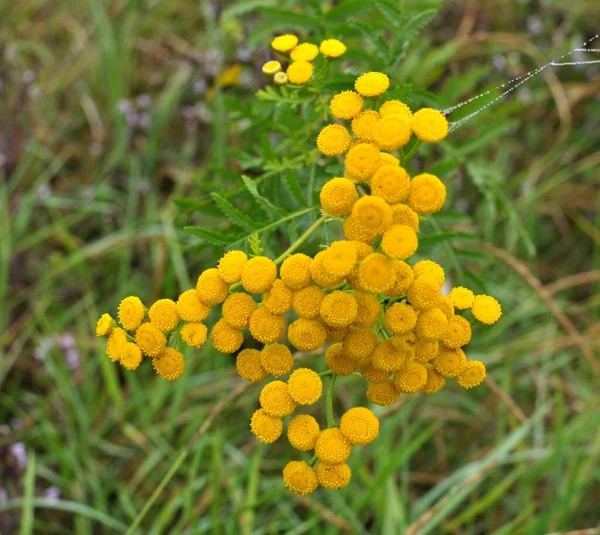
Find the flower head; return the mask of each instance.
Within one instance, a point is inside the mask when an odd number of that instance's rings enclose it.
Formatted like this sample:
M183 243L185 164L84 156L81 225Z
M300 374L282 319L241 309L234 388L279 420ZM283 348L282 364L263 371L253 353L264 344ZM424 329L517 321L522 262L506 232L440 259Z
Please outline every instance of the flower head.
M381 382L374 382L369 385L366 394L368 400L372 403L381 406L388 406L397 401L399 397L399 394L391 380Z
M471 338L471 326L468 320L461 316L454 316L448 321L448 325L445 333L442 339L442 341L446 347L452 348L456 348L464 346L470 342Z
M406 359L406 354L395 347L391 340L382 340L375 348L371 356L371 363L374 368L388 372L390 372L398 370L404 366Z
M422 391L427 394L432 394L437 392L442 389L445 384L445 378L437 372L432 364L427 363L425 366L427 370L427 379L423 387L422 386Z
M346 487L350 481L352 472L349 466L345 463L332 464L324 462L320 462L316 468L316 472L320 485L327 489L336 490Z
M140 299L135 296L130 296L123 299L120 303L118 309L118 314L119 320L124 329L128 331L135 331L141 324L145 316L146 312L145 308Z
M295 62L302 61L311 62L318 56L319 50L317 46L311 43L300 43L291 51L290 55L291 59Z
M247 292L251 293L262 294L269 290L271 286L274 282L277 276L277 268L274 262L266 256L256 256L247 261L243 266L241 278L242 285Z
M412 228L417 232L419 231L419 215L411 209L408 205L404 204L395 204L391 206L392 214L392 224L406 225Z
M217 269L223 281L228 284L233 284L239 282L241 279L242 270L248 259L247 255L243 251L237 250L233 250L228 252L219 260Z
M416 213L426 215L438 212L444 205L446 198L446 189L443 183L436 176L425 173L415 176L411 181L411 190L408 199L408 204Z
M195 348L200 348L205 342L207 338L207 334L208 330L206 326L202 323L198 322L199 323L187 323L180 329L181 336L184 342L189 346Z
M342 343L337 342L331 345L325 352L325 360L328 368L334 373L338 375L347 376L352 374L357 369L358 365L356 361L347 356L344 352Z
M267 371L261 366L261 351L254 349L244 349L239 352L236 358L236 368L239 375L247 381L257 383L263 381L268 375Z
M304 495L310 494L316 490L319 484L315 470L304 461L290 461L283 470L283 480L287 488L294 492Z
M361 142L353 146L348 152L345 159L346 175L350 178L359 181L368 181L377 169L380 161L379 150L376 146L370 143L363 143Z
M301 451L308 451L313 449L320 433L320 428L318 423L314 417L306 414L301 414L294 416L288 425L287 432L288 439L292 447Z
M472 307L475 300L474 293L470 289L463 287L458 286L452 289L449 296L451 300L454 307L460 310L464 310L468 309Z
M319 285L326 288L332 288L339 285L344 281L344 277L333 273L333 272L325 267L324 262L326 255L326 251L320 251L314 258L310 268L311 275L314 282Z
M282 86L286 85L287 84L289 80L287 74L284 72L278 72L273 76L273 80L275 84L275 85Z
M435 307L437 304L440 293L440 286L435 279L427 276L421 276L415 280L408 290L407 296L410 303L415 309L420 311Z
M320 132L317 138L317 147L320 152L328 156L336 156L345 153L348 149L352 141L350 134L344 126L337 124L331 124L324 127Z
M330 342L337 343L342 341L349 332L349 327L331 327L326 324L322 324L326 331L327 335L326 340Z
M295 61L289 65L286 71L286 74L290 83L300 85L305 83L309 81L312 76L313 72L313 66L310 62L301 60L299 61Z
M333 464L345 462L348 458L352 449L352 445L344 436L339 428L330 428L321 431L314 448L316 456L322 461Z
M161 330L152 323L143 323L136 331L136 343L140 348L143 354L148 356L155 357L159 356L165 349L167 341Z
M136 344L131 342L126 342L122 348L120 355L120 361L123 366L124 367L129 370L133 370L137 369L142 360L142 353L140 349Z
M273 76L278 73L282 71L282 66L280 62L275 60L272 60L265 63L262 68L262 72L267 75L269 76Z
M105 313L100 318L97 323L96 330L96 336L108 336L116 326L116 321L110 315Z
M486 369L484 363L474 360L472 361L468 361L463 369L456 378L458 384L465 389L469 389L480 385L483 381L486 375Z
M260 405L265 412L270 415L276 417L281 417L290 415L296 409L296 404L289 392L287 383L279 380L275 380L265 385L261 391L259 398Z
M298 42L298 37L292 34L285 34L276 37L272 40L271 44L272 48L280 52L288 52L292 50L296 46Z
M251 315L249 323L249 329L252 336L258 341L264 344L268 344L276 342L284 335L286 326L286 321L284 316L271 314L266 307L259 307Z
M421 390L426 383L427 379L427 368L421 363L414 361L408 361L403 368L395 372L393 380L394 386L398 392L410 394Z
M381 117L385 117L393 115L404 115L407 119L411 119L413 115L409 107L404 103L398 100L390 100L383 103L380 107L379 112Z
M438 142L442 140L447 136L448 130L448 122L445 116L440 112L431 108L424 108L417 111L413 116L411 126L414 133L420 140L428 142Z
M369 245L375 242L379 236L377 232L363 226L358 218L350 214L344 221L343 228L345 237L349 240L362 243Z
M342 434L351 444L356 445L364 446L373 442L379 433L379 420L370 409L363 407L354 407L344 413L340 421L340 430Z
M272 286L264 296L263 301L264 306L271 314L280 315L289 312L292 308L293 290L286 285L281 279L276 279Z
M330 326L335 327L346 327L352 324L356 318L358 311L358 306L356 300L352 294L339 290L335 290L325 296L321 304L320 315L323 321Z
M283 423L281 418L271 416L262 409L258 409L252 415L250 423L251 432L257 437L260 442L269 444L274 442L281 436L283 429Z
M383 198L389 204L398 203L407 199L410 192L410 178L404 168L394 165L383 165L376 170L371 179L371 192L373 196L379 197Z
M373 141L373 132L376 124L380 117L380 116L375 110L365 110L356 115L353 119L351 124L351 128L356 138L364 142L369 142Z
M313 260L308 256L301 253L296 253L285 259L280 269L280 276L287 286L294 290L298 290L312 284L312 278L310 272L310 266Z
M290 376L288 380L288 390L293 400L297 403L303 405L310 405L316 403L321 396L323 387L322 381L318 374L309 368L297 368Z
M405 334L413 330L417 321L417 315L413 307L405 303L396 302L386 310L384 317L384 324L387 329L397 334Z
M238 292L230 295L227 298L223 303L221 309L223 317L230 326L240 330L248 327L249 323L250 317L255 310L257 305L253 298L249 295L243 292Z
M422 275L432 278L440 287L444 284L445 280L445 274L444 270L441 265L433 261L429 260L421 260L413 266L413 271L416 278Z
M225 354L231 354L238 350L242 345L244 338L242 331L234 328L224 319L222 317L214 326L210 334L210 337L214 347L218 351Z
M210 307L199 299L197 291L193 288L182 293L179 297L177 303L177 312L182 320L188 322L200 322L207 318L210 311Z
M427 362L434 358L438 354L439 348L439 344L437 341L429 342L418 340L414 345L414 357L415 361L423 363Z
M106 352L109 358L114 362L120 360L122 351L125 345L128 341L127 334L124 329L122 329L117 327L112 330L107 342Z
M336 39L326 39L321 42L319 49L322 54L327 57L332 58L336 58L344 54L347 48L344 43Z
M381 310L381 305L375 295L363 292L359 292L354 295L357 305L357 315L354 324L357 326L372 326L378 321Z
M153 367L156 372L161 378L172 381L178 379L183 374L185 365L183 355L179 352L172 348L165 348L159 355L154 357L152 360Z
M448 328L448 320L445 314L440 309L436 307L421 312L418 317L415 328L415 332L418 338L423 341L430 342L441 340Z
M344 120L352 119L360 113L364 105L364 101L361 95L353 91L344 91L335 95L330 102L330 110L333 116L339 119L346 119Z
M405 262L401 260L394 260L393 263L396 275L395 284L391 289L387 290L387 294L391 297L394 296L396 297L405 295L414 282L414 275L410 266Z
M321 304L325 296L323 291L319 286L311 285L294 292L293 299L293 309L300 318L309 319L316 319L319 317Z
M149 320L163 332L169 332L174 330L177 326L180 319L176 303L170 299L160 299L151 306L148 312Z
M347 216L351 212L352 207L359 197L354 183L350 180L346 178L333 178L326 183L321 190L320 195L320 202L324 211L334 216L339 217Z
M197 282L196 289L199 299L206 304L210 306L221 303L227 298L229 290L229 284L222 279L217 268L209 268L200 275Z
M288 332L288 337L291 344L300 351L313 351L323 346L326 340L327 334L323 326L317 321L300 318L289 325Z
M412 133L410 119L404 115L398 114L385 116L380 118L375 125L373 132L373 140L381 150L395 150L406 145L410 140Z
M433 362L434 367L437 372L444 377L455 377L462 372L466 365L467 361L464 351L458 347L454 349L441 346Z
M388 89L390 82L388 77L386 74L378 72L368 72L357 78L355 82L355 90L363 96L372 97L380 95Z
M271 375L277 377L288 374L293 369L294 360L290 351L286 345L276 343L274 344L266 345L260 353L260 363L263 369Z
M366 380L371 383L379 383L388 381L391 372L375 368L372 363L368 363L360 368L360 373L362 377Z
M373 253L363 260L359 267L359 279L361 287L366 291L374 293L384 293L388 290L393 287L396 280L396 271L393 262L387 257L380 253Z
M393 258L403 260L408 258L416 252L418 247L418 239L416 233L413 228L405 225L393 225L384 233L381 245L382 250L389 256Z
M479 321L487 325L491 325L497 322L501 316L502 312L500 303L492 297L487 295L477 295L475 298L471 309L474 317Z
M343 340L343 349L347 356L355 360L360 364L368 360L377 345L377 334L371 327L351 327L350 330Z
M352 211L352 215L362 227L373 233L377 234L378 236L383 235L385 231L389 229L391 225L391 210L388 204L382 198L371 196L362 196L354 205Z

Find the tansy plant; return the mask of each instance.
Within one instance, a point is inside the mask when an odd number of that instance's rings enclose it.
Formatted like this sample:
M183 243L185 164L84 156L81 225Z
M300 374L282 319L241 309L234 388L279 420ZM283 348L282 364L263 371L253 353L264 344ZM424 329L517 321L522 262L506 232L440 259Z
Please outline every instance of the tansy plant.
M480 385L487 373L483 362L468 359L465 353L475 322L493 326L501 316L501 306L495 299L460 286L450 289L442 266L430 259L410 262L418 249L420 221L444 208L447 187L434 173L411 174L409 164L422 142L437 143L446 137L449 125L443 113L430 108L413 110L401 100L384 98L391 81L383 72L368 72L357 77L353 86L332 96L328 109L335 120L314 137L321 155L343 161L344 175L328 178L319 193L321 216L281 254L273 259L263 253L258 235L252 234L247 251L234 249L224 253L216 266L208 268L199 275L196 286L183 292L176 301L162 298L147 308L137 296L125 297L118 306L118 322L105 313L98 322L97 335L108 337L107 356L128 370L135 370L147 356L159 376L170 381L180 378L186 368L179 342L198 349L210 338L215 350L226 355L235 354L237 372L246 381L264 384L258 397L259 407L250 418L250 430L262 443L273 443L285 433L291 446L301 452L315 452L304 460L291 460L283 469L283 482L295 493L310 494L320 486L337 490L349 484L352 468L346 463L354 446L366 446L377 438L380 422L369 407L353 407L337 418L332 407L337 376L351 376L357 380L347 387L365 388L365 402L388 407L402 395L435 394L452 378L465 390ZM263 70L282 84L310 84L313 74L312 61L321 53L327 62L345 53L346 45L334 39L326 40L318 47L289 34L274 38L272 46L282 60L289 60L284 79L280 60L268 61ZM296 252L322 224L339 221L340 237L307 254ZM328 371L319 373L295 362L300 355L312 354L325 361ZM307 411L324 397L326 420L320 421ZM205 321L214 308L220 317L211 328ZM234 214L232 205L218 196L219 206Z

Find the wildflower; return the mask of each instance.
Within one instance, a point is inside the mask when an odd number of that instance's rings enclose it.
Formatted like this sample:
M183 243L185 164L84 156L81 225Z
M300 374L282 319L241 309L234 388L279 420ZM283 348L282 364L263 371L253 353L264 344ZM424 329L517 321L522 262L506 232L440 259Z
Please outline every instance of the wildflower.
M374 293L384 293L388 290L393 287L396 280L396 271L393 262L383 254L379 253L373 253L363 260L359 267L359 279L361 287L366 291Z
M308 451L313 449L320 433L320 428L318 423L314 417L306 414L301 414L294 416L288 425L287 432L288 439L292 447L301 451Z
M397 401L399 397L399 393L395 388L392 381L388 380L383 382L374 382L369 385L366 394L368 400L372 403L381 406L388 406Z
M199 299L197 291L193 288L182 293L179 297L177 303L177 311L180 317L183 321L195 323L196 322L200 322L207 318L211 308Z
M326 269L324 265L325 251L322 251L316 255L313 260L310 267L310 271L314 282L326 288L332 288L341 284L344 280L343 276L336 275Z
M229 290L229 284L222 279L217 268L211 268L204 271L198 278L196 289L199 299L206 304L211 306L222 302L227 298Z
M363 407L354 407L344 413L340 421L340 431L349 442L354 445L365 446L373 442L377 437L379 433L379 420L370 409Z
M243 251L233 250L228 252L219 260L217 269L223 281L228 284L235 284L241 280L242 270L248 259L247 255Z
M406 145L410 140L412 133L410 119L403 115L389 115L379 119L375 125L373 132L373 140L381 150L395 150Z
M439 350L439 343L436 341L431 342L427 342L420 340L414 344L414 359L418 362L424 363L429 361L437 355Z
M413 307L405 303L396 302L386 310L384 317L384 324L387 329L397 334L405 334L413 330L417 321L417 315Z
M373 352L377 344L377 335L375 331L368 327L351 327L349 332L343 340L343 349L347 356L355 360L360 364L368 359Z
M369 72L359 76L355 82L355 88L358 93L364 96L371 97L380 95L388 89L390 82L388 76L379 72Z
M360 372L361 376L369 382L374 383L378 383L385 382L389 379L390 373L389 371L381 370L374 367L372 363L368 363L360 368Z
M238 373L244 380L257 383L263 381L268 375L267 371L261 366L261 351L247 348L239 352L236 358L236 368Z
M317 321L300 318L289 325L288 332L288 337L291 344L300 351L313 351L323 346L326 340L327 334L323 326Z
M167 341L161 330L152 323L143 323L136 331L136 343L140 348L143 354L149 356L154 357L158 356L162 353L166 346Z
M448 348L442 345L439 349L438 354L433 361L433 364L436 371L444 377L454 377L461 373L467 364L466 356L463 350L459 348Z
M280 279L277 278L269 290L264 296L263 301L264 306L271 314L280 315L289 312L292 308L293 291Z
M288 389L291 396L296 403L303 405L310 405L316 403L321 396L323 387L322 381L318 374L309 368L297 368L291 375L288 380Z
M269 76L273 76L278 73L282 71L282 66L280 62L275 60L272 60L265 63L262 68L262 72L267 75Z
M434 279L426 276L421 276L413 282L408 291L407 297L410 303L416 310L423 311L436 306L440 290L440 287Z
M391 340L384 340L376 346L371 356L371 362L374 368L388 372L398 370L404 366L406 358L404 354L397 349L393 344Z
M323 268L331 275L335 277L345 277L351 272L355 265L357 256L355 245L350 241L338 241L331 244L331 247L323 251L322 260Z
M333 464L341 463L346 461L350 455L352 449L352 445L344 436L338 428L331 428L322 430L315 444L315 454L321 461Z
M379 150L376 146L369 143L359 143L350 148L345 159L346 174L351 178L358 181L368 181L377 169L380 161Z
M264 307L259 307L251 315L249 323L249 329L252 336L258 341L264 344L268 344L276 342L284 335L286 326L286 319L281 315L276 315L272 314Z
M310 494L316 490L319 484L315 470L304 461L290 461L283 470L283 480L287 488L294 492L304 495Z
M306 83L312 77L313 71L313 65L307 61L295 61L289 65L286 71L286 74L290 83L300 85Z
M435 369L433 365L428 363L425 366L427 370L427 379L423 387L422 386L422 391L427 394L432 394L437 392L442 389L445 384L445 380L443 376L438 373Z
M417 111L413 116L411 126L414 133L420 140L428 142L438 142L442 140L447 136L448 130L448 121L442 113L436 110L429 108L424 108Z
M242 272L241 279L242 285L247 292L259 294L265 293L271 287L277 276L277 268L273 261L265 256L257 256L252 258L245 263Z
M405 262L401 260L394 260L393 264L395 271L396 277L394 286L386 292L391 297L396 297L405 295L414 282L414 275L410 266Z
M362 225L357 217L350 215L344 220L343 228L345 237L349 240L361 242L367 244L371 244L375 242L379 236L377 232L367 228Z
M273 76L273 80L275 84L279 86L283 86L287 84L289 80L287 74L283 72L278 72Z
M145 308L140 299L135 296L130 296L123 299L120 303L118 309L118 314L119 320L124 329L128 331L135 331L141 324L145 316L146 312Z
M366 229L381 236L385 231L389 229L391 225L391 210L388 204L382 198L371 196L364 196L355 203L352 210L352 214L360 225Z
M344 126L337 124L332 124L324 127L320 132L317 138L317 147L320 152L328 156L336 156L345 153L349 148L352 141L350 134Z
M479 321L487 325L491 325L497 322L502 315L501 306L497 300L490 296L486 295L477 295L474 300L472 307L473 316Z
M440 287L444 284L445 280L445 274L444 270L441 265L433 261L429 260L421 260L413 266L413 271L416 278L422 275L432 278Z
M336 290L325 296L321 304L320 315L324 322L333 327L346 327L353 323L357 316L358 308L355 297L345 291Z
M385 117L393 115L400 115L404 116L408 119L411 119L413 115L409 107L404 103L398 100L390 100L385 102L380 106L379 113L381 117Z
M185 365L183 355L179 352L172 348L165 348L160 354L152 359L153 368L160 377L167 380L173 381L179 378L183 374Z
M378 321L381 310L381 305L378 300L377 297L372 294L361 292L354 294L357 305L357 315L354 324L357 326L372 326Z
M414 351L413 346L418 340L413 330L409 332L404 334L397 334L391 338L391 340L394 346L403 351L409 353L410 358L414 358Z
M217 351L226 354L231 354L238 350L242 344L244 339L242 331L234 328L228 324L226 320L222 318L213 327L210 335L213 345Z
M419 227L419 217L417 213L413 211L410 207L404 204L395 204L391 206L392 214L392 224L406 225L412 228L418 233Z
M127 334L124 329L122 329L117 327L112 330L107 342L106 352L110 359L114 362L120 360L122 350L125 345L128 341Z
M290 351L286 345L275 343L264 347L260 353L260 363L263 369L271 375L277 377L288 374L293 369L294 360Z
M413 361L408 361L403 368L395 372L394 375L393 382L394 386L399 392L408 394L417 392L423 388L427 381L427 368L421 363Z
M326 340L334 343L341 342L349 332L349 327L332 327L326 324L322 324L327 334Z
M243 292L238 292L230 295L227 298L223 303L221 310L224 319L230 326L240 330L247 328L249 324L250 317L258 305L251 296Z
M181 328L180 333L183 340L188 346L195 348L200 348L205 342L207 338L207 334L208 328L202 323L187 323Z
M352 359L347 356L344 352L342 343L337 342L331 345L325 352L325 359L327 367L335 374L345 376L351 375L357 368L358 364Z
M451 291L449 296L451 300L454 307L460 310L464 310L468 309L472 307L475 300L474 294L471 290L464 287L454 287Z
M364 101L361 95L353 91L344 91L335 95L330 102L330 110L333 116L339 119L352 119L360 113L364 105Z
M265 385L261 391L259 397L259 401L262 408L267 414L276 417L281 417L290 415L296 409L296 404L289 392L287 383L279 380L275 380Z
M458 384L465 389L469 389L480 385L483 381L486 375L486 369L484 363L474 360L472 361L468 361L463 369L456 378Z
M116 326L116 321L110 315L105 313L100 318L97 323L96 330L96 336L108 336Z
M373 141L373 132L376 124L380 117L380 116L375 110L366 110L361 112L353 118L351 125L352 132L353 132L357 139L363 142L369 142Z
M408 199L408 204L416 213L425 215L437 212L443 207L446 199L446 189L443 183L436 176L425 173L415 176L411 181L411 190Z
M310 285L312 282L312 278L310 272L310 266L313 260L308 256L302 253L298 253L292 255L285 259L280 269L280 276L287 286L294 290L298 290Z
M160 299L151 306L148 312L150 322L157 326L162 332L169 332L174 330L177 326L179 322L179 316L176 303L170 299Z
M282 419L268 415L263 409L258 409L252 415L250 424L251 432L257 437L260 442L268 444L275 442L281 435L283 430L283 424Z
M383 165L376 170L371 179L371 195L382 198L387 202L391 204L398 203L407 199L410 192L410 177L403 167L392 165Z
M319 49L322 54L327 57L332 58L336 58L344 54L347 48L344 43L336 39L326 39L321 42Z
M320 485L327 489L336 490L346 487L350 481L352 472L349 466L345 463L331 464L323 462L320 462L316 468L316 472Z
M359 197L355 186L353 182L346 178L333 178L326 183L321 190L320 195L320 202L324 211L336 217L343 217L348 215L351 211L352 207Z
M293 293L293 309L300 318L309 319L317 319L320 314L320 307L325 295L321 288L315 285L310 285Z
M448 319L439 308L432 308L425 311L421 312L417 319L415 330L417 337L421 340L431 342L441 340L445 333L448 327Z
M390 257L403 260L408 258L416 252L418 247L418 239L416 233L413 228L405 225L393 225L384 233L381 245L382 250Z
M310 62L314 60L318 56L319 50L317 46L311 43L301 43L292 50L290 54L291 59L295 62L303 61Z
M142 360L142 353L139 347L135 344L131 342L128 342L124 344L120 353L120 361L123 366L124 367L129 370L133 370L137 369Z
M456 348L464 346L471 340L471 326L468 320L461 316L454 316L449 320L447 329L442 339L442 341L446 347L452 348Z
M274 50L281 52L288 52L292 50L296 46L298 42L298 37L292 34L285 34L276 37L272 40L271 45Z

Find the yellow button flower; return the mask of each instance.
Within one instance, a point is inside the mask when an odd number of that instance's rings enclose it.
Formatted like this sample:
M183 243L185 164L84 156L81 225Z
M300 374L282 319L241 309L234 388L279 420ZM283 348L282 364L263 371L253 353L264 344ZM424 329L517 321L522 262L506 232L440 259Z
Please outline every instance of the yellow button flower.
M361 142L353 146L348 152L345 159L346 176L357 181L369 181L376 170L378 169L380 160L380 151L376 146L370 143L363 143Z
M404 204L395 204L391 206L392 214L392 224L406 225L412 228L417 232L419 231L419 215L415 212L408 206Z
M289 81L287 74L283 72L278 72L273 76L273 80L276 86L282 86L286 85Z
M315 285L311 285L294 292L293 298L293 308L295 313L301 318L312 320L319 318L321 304L325 296L323 290L319 287Z
M422 311L436 306L439 299L440 291L440 286L435 279L426 276L418 277L409 288L407 296L410 303L416 310Z
M183 374L185 365L183 355L179 352L172 348L165 348L160 354L152 359L153 367L155 371L161 378L172 381L176 380Z
M323 187L320 193L320 202L324 211L336 217L343 217L348 215L351 211L352 207L359 197L354 183L350 180L346 178L338 178L330 179Z
M397 401L399 397L399 393L395 388L391 380L381 382L374 382L369 385L366 394L368 400L372 403L381 406L388 406Z
M296 253L285 259L280 269L280 276L287 286L296 291L312 284L312 278L310 272L310 266L313 260L308 256L301 253Z
M366 291L373 293L384 293L395 285L396 277L396 270L392 261L384 255L380 253L373 253L363 260L359 267L359 279L361 287Z
M448 122L445 116L440 112L431 108L424 108L417 111L413 116L411 127L416 136L421 140L427 142L438 142L444 139L448 133Z
M449 296L451 300L454 307L460 310L464 310L468 309L472 307L475 300L475 296L473 292L469 289L464 287L454 287L451 291Z
M344 126L337 124L332 124L324 127L320 132L317 138L316 144L320 152L328 156L335 156L340 155L346 152L350 146L352 139L349 132Z
M430 342L441 340L447 331L448 325L448 320L445 314L438 308L432 308L420 313L416 321L415 332L418 338L423 341Z
M276 342L284 335L286 327L286 321L284 316L271 314L265 307L259 307L251 315L249 323L249 329L253 338L264 344L268 344Z
M372 97L380 95L388 89L390 82L388 76L383 73L377 72L368 72L357 78L355 82L355 88L357 92L363 96Z
M319 483L315 470L304 461L290 461L283 470L283 480L287 488L294 492L304 495L307 495L315 491L318 487Z
M276 37L272 40L271 44L272 48L280 52L288 52L292 50L296 46L298 42L298 37L292 34L285 34Z
M123 299L120 303L118 309L118 314L119 320L124 329L128 331L135 331L141 324L145 316L146 312L145 308L140 299L135 296L130 296Z
M347 356L355 360L360 364L368 360L377 345L377 334L371 327L351 327L350 330L343 340L343 349Z
M269 290L276 279L277 275L277 268L272 260L265 256L256 256L245 263L242 271L241 280L243 288L250 293L262 294Z
M452 348L456 348L464 346L470 342L471 338L471 326L468 320L461 316L452 316L448 323L447 329L442 339L442 341L446 347Z
M265 412L270 415L276 417L282 417L290 415L296 409L296 404L289 392L287 383L279 380L275 380L265 385L261 391L259 398L260 405Z
M183 341L189 346L195 348L200 348L205 342L207 338L208 328L202 323L187 323L181 328L180 333Z
M396 259L404 260L412 256L418 250L418 239L416 233L413 228L405 225L393 225L384 233L381 244L382 250L389 256Z
M340 431L349 442L354 445L365 446L373 442L377 437L379 433L379 420L370 409L363 407L354 407L344 413L340 421Z
M301 451L309 451L313 449L320 433L320 428L318 423L314 417L306 414L301 414L293 417L288 425L287 434L288 439L292 447Z
M244 339L242 331L236 329L229 325L225 319L221 319L213 326L210 336L213 345L217 351L226 354L231 354L238 350L241 346Z
M321 42L319 49L322 54L327 57L332 58L337 58L344 54L347 49L346 45L342 42L336 39L326 39Z
M316 456L322 461L332 464L336 464L344 462L348 459L352 450L352 445L344 436L338 428L331 428L321 431L314 448Z
M366 110L361 112L352 120L351 127L353 133L357 139L363 142L369 142L373 141L373 134L375 126L380 118L379 113L373 110Z
M177 311L181 319L184 321L193 323L205 320L210 312L210 307L199 299L196 289L191 289L182 293L179 297L177 303Z
M333 274L330 270L325 268L324 263L325 255L325 251L320 251L314 258L312 264L311 262L310 271L311 275L314 282L319 285L326 288L333 288L343 283L344 277Z
M149 320L163 332L169 332L174 330L177 326L180 319L176 303L170 299L160 299L151 306L148 312Z
M483 381L486 375L486 369L484 363L474 360L472 361L468 361L463 369L456 378L458 384L465 389L469 389L480 385Z
M361 292L354 294L357 305L357 315L354 324L357 326L372 326L378 321L381 310L381 305L378 300L377 297L372 294Z
M404 115L407 119L411 119L413 115L408 105L398 100L390 100L385 102L380 106L379 113L381 117L385 117L393 115Z
M112 330L107 342L106 352L109 358L114 362L119 361L121 357L121 353L125 345L128 341L127 334L124 329L123 329L117 327Z
M375 242L379 236L378 232L365 227L361 223L357 217L350 215L344 220L343 228L345 237L349 240L361 242L367 244L371 244Z
M167 343L166 338L160 329L151 323L144 323L137 329L135 334L136 338L136 343L140 348L143 354L148 356L155 357L161 354L165 348Z
M392 216L391 209L387 203L382 198L367 195L360 198L354 205L352 211L352 215L362 227L378 235L382 235L390 228Z
M429 260L421 260L413 266L413 271L416 278L422 275L429 277L435 280L440 287L444 284L445 280L445 273L443 267L437 263L433 261Z
M368 364L361 366L360 371L361 376L366 380L371 383L378 383L387 382L390 375L390 371L381 370L374 367L372 363L369 362Z
M327 334L323 326L317 321L300 318L289 325L288 332L288 337L291 344L300 351L313 351L323 346L326 340Z
M392 204L402 202L408 198L410 191L410 177L403 167L392 165L383 165L376 170L371 179L371 195L383 198L387 203Z
M422 391L427 394L432 394L437 392L441 390L445 384L445 378L437 372L432 364L425 364L427 371L427 379L425 384L422 388Z
M229 285L221 277L217 268L211 268L206 270L199 276L196 287L199 299L206 304L211 306L222 302L227 298L229 290Z
M327 336L326 340L334 343L341 342L349 332L349 327L343 327L339 328L337 327L333 327L323 324L323 326L326 330Z
M135 344L131 342L127 342L123 347L120 354L120 361L123 366L124 367L129 370L133 370L137 369L140 364L142 360L142 353L139 347Z
M491 325L497 322L501 316L502 313L500 304L497 300L490 296L484 295L477 295L475 298L471 309L474 317L479 321L487 325Z
M109 314L105 313L100 318L97 323L96 330L96 336L108 336L116 326L116 321Z
M341 241L333 242L329 248L322 252L322 263L323 267L332 277L339 278L345 277L352 271L355 266L357 258L356 248L353 241Z
M347 356L344 352L342 343L334 343L325 351L325 359L327 367L334 373L338 375L347 376L351 375L356 370L358 366L357 362Z
M385 371L390 372L398 370L404 366L406 359L406 353L401 351L395 347L391 340L382 340L375 348L371 356L371 362L374 368Z
M417 315L413 307L405 303L396 302L386 310L384 317L384 324L387 329L397 334L406 334L414 329L417 321Z
M255 310L257 305L253 298L249 295L243 292L239 292L229 295L222 305L222 313L223 317L231 327L241 330L247 328L249 324L250 317Z
M323 384L321 379L317 373L308 368L297 368L290 376L288 380L288 388L290 395L295 402L302 405L310 405L316 403L322 395Z
M268 374L261 364L261 351L254 349L244 349L239 352L236 358L236 368L239 375L247 381L257 383L262 381L267 378Z
M439 349L439 344L437 341L431 342L427 342L419 340L414 345L414 359L418 362L425 363L437 356Z
M406 145L410 140L412 132L410 120L404 115L391 115L380 118L375 125L373 131L373 140L381 150L395 150Z
M276 279L268 292L264 295L263 302L264 307L272 314L279 315L289 312L292 308L293 290L286 285L281 279Z
M442 182L436 176L425 173L415 176L411 181L411 191L407 203L416 213L424 215L432 214L438 212L444 205L446 198L446 188Z
M273 60L265 63L262 68L262 72L267 75L269 76L273 76L278 73L282 71L282 66L280 62L275 60Z
M346 292L339 290L335 290L325 296L321 304L320 315L323 321L328 325L334 327L346 327L352 324L356 319L358 311L358 306L354 296Z
M362 110L364 103L362 96L353 91L344 91L335 95L330 102L330 110L333 116L337 118L346 120L351 119L358 115Z
M223 281L229 284L233 284L239 282L241 279L242 270L248 259L247 255L243 251L233 250L228 252L219 260L217 269Z
M303 84L309 81L312 76L313 72L313 65L307 61L295 61L289 65L286 71L286 74L290 83L294 84L299 85Z
M250 424L251 432L257 437L260 442L268 444L275 442L281 435L283 430L283 424L282 419L268 415L263 409L258 409L252 415Z
M275 343L264 347L260 353L260 363L263 369L272 376L277 377L288 374L293 369L294 360L288 347L282 344Z
M396 280L394 286L386 292L391 297L397 297L405 295L414 282L414 275L411 267L405 262L401 260L394 260L393 263L396 275Z
M345 463L331 464L322 462L316 467L316 472L320 485L327 489L338 490L347 486L351 478L352 473L350 467Z
M463 350L459 348L454 349L441 346L439 349L438 354L433 361L433 364L436 371L444 377L455 377L463 371L467 363L467 359Z
M415 393L422 389L425 385L427 381L427 368L421 363L414 361L408 361L404 367L394 373L393 383L395 388L400 392L408 394Z
M295 62L302 61L311 62L318 56L319 50L317 46L311 43L300 43L291 51L290 55L291 59Z

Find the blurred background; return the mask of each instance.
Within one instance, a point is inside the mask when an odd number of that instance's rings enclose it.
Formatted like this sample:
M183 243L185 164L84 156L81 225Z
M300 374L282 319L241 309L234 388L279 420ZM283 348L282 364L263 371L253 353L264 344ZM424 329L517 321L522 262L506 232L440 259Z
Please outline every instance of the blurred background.
M268 195L277 194L286 167L264 165L279 154L266 156L274 107L286 104L255 93L269 84L260 67L273 56L269 43L275 34L291 31L313 41L336 36L350 45L341 67L350 77L332 80L325 92L367 70L384 68L411 102L446 108L521 75L577 47L598 32L600 5L592 0L357 1L185 0L2 0L0 10L0 533L125 533L130 525L135 533L315 533L591 535L600 532L600 180L600 64L548 68L455 131L441 147L419 156L416 167L432 162L449 187L448 212L437 219L453 240L430 244L429 254L446 265L453 279L499 298L505 315L495 327L476 333L468 356L485 362L490 375L486 384L468 394L452 384L437 395L406 397L378 414L383 418L380 438L350 457L354 480L345 490L302 497L289 494L281 482L281 468L296 455L284 439L269 447L258 445L246 423L257 404L258 386L242 386L231 359L208 347L186 354L186 375L173 385L156 377L148 365L131 374L109 362L93 329L101 312L114 313L121 298L134 293L148 303L164 296L174 298L221 255L230 225L212 203L209 193L218 191L243 207L247 193L240 192L240 172L256 177L271 169ZM363 389L349 382L336 399L336 411L366 402ZM288 246L286 226L269 233L268 251ZM185 225L199 225L222 233L212 240L183 231ZM600 54L576 52L562 61L600 60ZM307 139L318 132L319 122L307 125ZM389 42L388 57L377 53Z

